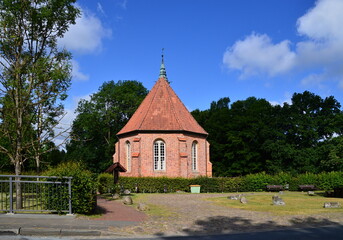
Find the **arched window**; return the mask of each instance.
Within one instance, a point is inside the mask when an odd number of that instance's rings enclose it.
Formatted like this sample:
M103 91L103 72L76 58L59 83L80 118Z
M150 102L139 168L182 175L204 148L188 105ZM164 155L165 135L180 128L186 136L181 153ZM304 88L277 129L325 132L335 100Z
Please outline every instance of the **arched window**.
M197 154L198 156L197 149L198 144L195 140L192 144L191 152L192 166L192 170L195 171L197 170L197 159L198 158Z
M131 145L129 141L127 141L126 144L126 155L127 171L130 172L131 170Z
M165 165L166 167L165 161L166 163L165 150L165 144L162 140L158 140L154 142L154 170L165 170Z

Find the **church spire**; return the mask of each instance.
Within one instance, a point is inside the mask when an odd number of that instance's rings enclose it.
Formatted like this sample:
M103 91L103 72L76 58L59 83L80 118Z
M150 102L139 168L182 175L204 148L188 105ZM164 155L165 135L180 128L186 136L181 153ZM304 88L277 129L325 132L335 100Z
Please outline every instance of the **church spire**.
M167 80L168 80L165 67L164 64L164 48L162 48L162 60L160 70L159 78L163 78Z

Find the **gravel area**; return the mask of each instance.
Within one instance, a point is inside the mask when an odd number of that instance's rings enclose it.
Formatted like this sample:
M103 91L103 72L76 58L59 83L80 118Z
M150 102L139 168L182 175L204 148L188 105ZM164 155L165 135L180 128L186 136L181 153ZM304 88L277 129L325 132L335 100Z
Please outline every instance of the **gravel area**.
M272 230L295 227L312 227L339 224L343 224L343 213L336 213L324 214L313 216L305 215L307 216L275 216L271 214L263 212L257 212L219 206L205 199L211 198L227 196L231 194L186 194L152 194L147 196L143 203L155 205L168 210L171 214L164 216L154 216L148 213L148 218L143 222L136 226L123 228L114 228L113 231L126 233L137 235L163 235L167 236L172 235L191 235L214 234Z

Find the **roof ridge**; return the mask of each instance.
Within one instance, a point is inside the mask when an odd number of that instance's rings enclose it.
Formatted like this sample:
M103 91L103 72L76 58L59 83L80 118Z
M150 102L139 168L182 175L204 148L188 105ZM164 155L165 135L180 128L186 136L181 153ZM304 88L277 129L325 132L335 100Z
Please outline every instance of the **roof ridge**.
M192 119L193 121L194 119L195 124L197 124L200 128L202 130L206 133L208 134L203 128L194 118L183 102L180 98L170 86L169 88L174 94L178 100L179 103L181 103L181 107L182 105ZM185 125L179 123L179 120L178 122L180 127L182 130L187 131L186 129L188 128L184 126ZM177 115L174 111L174 113L178 121L178 119L178 113ZM174 103L173 106L174 108Z
M167 86L168 96L169 100L171 104L171 109L178 123L180 129L185 130L185 129L182 124L181 124L177 113L176 113L174 104L171 98L170 90L178 99L178 96L176 94L169 85L165 80L165 84L168 84ZM180 98L179 100L181 101Z

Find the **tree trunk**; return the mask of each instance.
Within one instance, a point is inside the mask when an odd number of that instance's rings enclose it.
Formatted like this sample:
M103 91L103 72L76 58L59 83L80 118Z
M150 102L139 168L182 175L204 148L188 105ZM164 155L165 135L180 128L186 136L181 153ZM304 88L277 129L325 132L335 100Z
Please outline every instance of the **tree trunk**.
M40 171L40 155L36 155L35 157L36 161L36 174L39 175Z
M22 179L18 177L16 177L15 180L18 181L15 185L16 187L16 209L22 209L22 189L21 182L18 182ZM15 164L15 174L17 175L21 175L22 166L21 165L21 161L19 160L17 160Z

